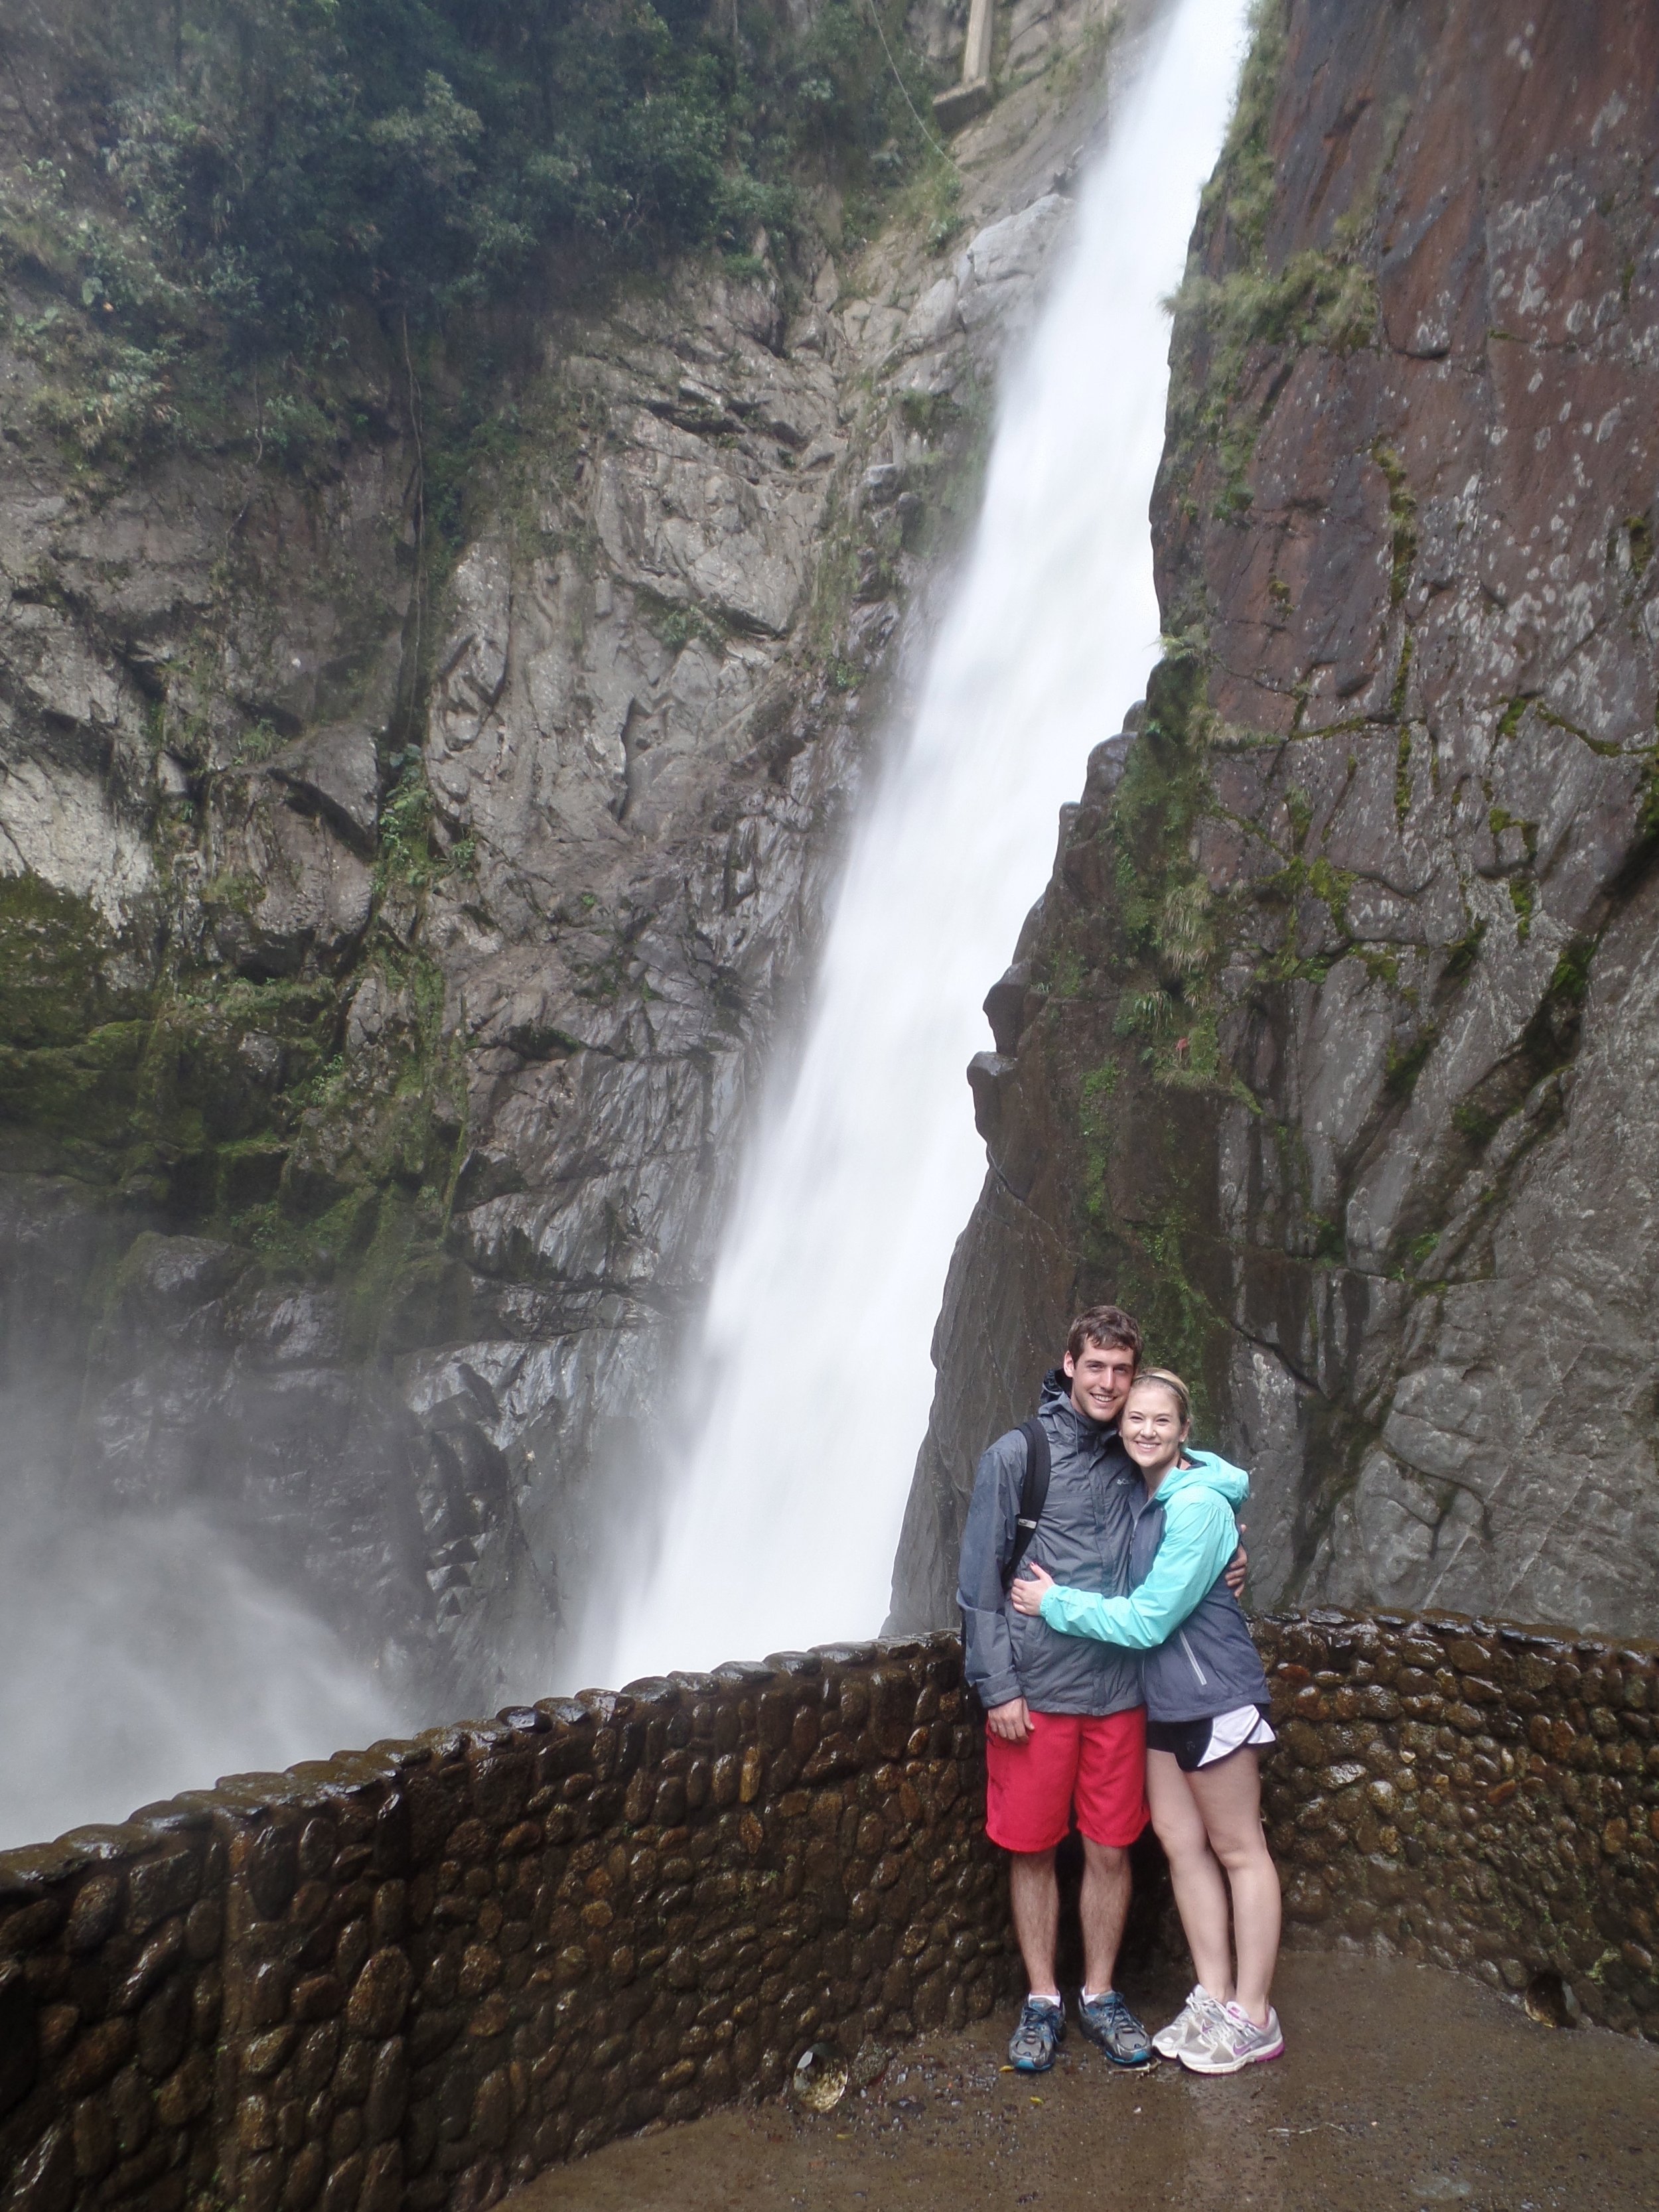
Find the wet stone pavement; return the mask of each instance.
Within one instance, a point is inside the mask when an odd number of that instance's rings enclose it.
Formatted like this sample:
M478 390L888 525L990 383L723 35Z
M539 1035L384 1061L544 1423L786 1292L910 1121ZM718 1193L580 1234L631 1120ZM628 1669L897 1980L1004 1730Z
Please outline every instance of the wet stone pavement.
M501 2212L884 2212L890 2208L1103 2212L1142 2208L1402 2209L1402 2212L1652 2212L1659 2203L1659 2048L1595 2028L1553 2029L1475 1981L1406 1960L1303 1954L1285 1960L1276 1995L1290 2043L1285 2058L1234 2077L1203 2080L1170 2066L1120 2075L1073 2029L1055 2070L1035 2080L1004 2069L1006 2020L925 2037L894 2051L879 2076L820 2117L775 2100L734 2106L683 2126L614 2143L508 2195ZM1170 1979L1128 1990L1156 2026L1176 2009L1185 1985Z

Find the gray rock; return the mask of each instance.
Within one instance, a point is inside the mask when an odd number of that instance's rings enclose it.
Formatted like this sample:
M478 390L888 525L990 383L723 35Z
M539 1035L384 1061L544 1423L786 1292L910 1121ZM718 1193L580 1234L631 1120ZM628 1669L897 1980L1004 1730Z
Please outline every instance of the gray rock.
M379 809L379 773L374 732L361 724L346 722L318 730L289 747L269 765L266 773L312 804L347 842L364 852L373 852Z
M0 1304L18 1353L0 1379L0 1489L85 1515L200 1510L275 1583L300 1594L422 1719L543 1690L568 1591L592 1557L605 1512L650 1515L677 1345L705 1286L745 1126L777 1028L796 1013L862 766L937 610L917 525L967 451L983 386L1065 224L1046 179L1103 109L1087 74L1057 113L1043 86L1014 90L961 140L965 276L905 226L821 266L793 319L780 275L740 283L706 264L524 335L544 368L522 396L532 427L510 468L469 487L477 525L430 604L414 605L416 455L400 363L354 362L380 426L311 478L259 462L251 422L210 460L167 453L82 496L44 438L0 442L0 573L12 610L0 651L0 866L90 903L65 921L91 999L53 1014L76 1103L0 1152ZM899 403L922 373L973 407L918 430ZM0 378L34 374L15 342L0 337ZM928 293L925 362L900 340Z

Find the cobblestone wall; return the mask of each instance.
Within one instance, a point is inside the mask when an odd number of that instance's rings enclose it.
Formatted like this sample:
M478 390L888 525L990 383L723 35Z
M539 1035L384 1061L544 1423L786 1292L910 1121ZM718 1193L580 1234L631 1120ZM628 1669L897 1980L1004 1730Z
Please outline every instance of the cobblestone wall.
M1444 1616L1352 1618L1317 1612L1254 1623L1267 1662L1281 1743L1266 1770L1269 1838L1284 1877L1291 1941L1319 1945L1346 1938L1470 1972L1560 2019L1577 2014L1659 2039L1659 1650Z
M0 2189L7 2212L236 2205L244 2212L478 2212L513 2179L653 2120L678 2121L742 2088L775 2087L808 2041L895 2038L988 2012L1010 1981L1000 1856L983 1842L981 1733L965 1714L957 1645L949 1638L819 1651L528 1708L279 1775L249 1777L0 1861Z
M684 2118L743 2089L775 2087L808 2041L859 2044L982 2016L1018 1985L1000 1857L982 1838L983 1754L951 1638L825 1650L531 1707L277 1775L246 1777L0 1861L0 2204L5 2212L125 2207L134 2212L481 2212L509 2182L619 2132ZM1257 1621L1281 1732L1267 1796L1293 1942L1384 1944L1530 1995L1534 2006L1659 2036L1659 1653L1465 1620L1317 1614Z

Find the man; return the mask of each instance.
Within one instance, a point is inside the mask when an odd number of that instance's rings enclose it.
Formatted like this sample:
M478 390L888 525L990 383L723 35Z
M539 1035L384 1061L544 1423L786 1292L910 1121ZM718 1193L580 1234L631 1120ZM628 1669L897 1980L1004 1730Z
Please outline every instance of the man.
M1136 1656L1114 1645L1058 1633L1014 1610L1006 1595L1023 1533L1017 1529L1027 1461L1027 1439L1018 1429L997 1439L981 1457L963 1537L959 1577L966 1675L987 1712L987 1833L1010 1854L1012 1911L1030 1990L1008 2051L1014 2067L1031 2073L1051 2068L1066 2023L1054 1968L1059 1905L1054 1856L1075 1813L1085 1859L1079 1908L1085 1956L1079 2024L1115 2065L1134 2068L1152 2062L1152 2039L1113 1985L1131 1887L1127 1849L1146 1826L1145 1717ZM1081 1314L1069 1330L1062 1367L1045 1378L1038 1415L1048 1447L1049 1480L1041 1516L1022 1553L1061 1583L1107 1596L1127 1594L1133 1498L1140 1477L1118 1438L1116 1423L1141 1358L1142 1332L1127 1313L1106 1304ZM1243 1580L1242 1553L1229 1574Z

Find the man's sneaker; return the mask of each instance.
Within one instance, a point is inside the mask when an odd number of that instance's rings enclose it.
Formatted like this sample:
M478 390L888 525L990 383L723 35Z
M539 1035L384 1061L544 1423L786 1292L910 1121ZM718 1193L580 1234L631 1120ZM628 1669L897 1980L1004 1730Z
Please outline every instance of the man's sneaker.
M1152 2037L1153 2048L1162 2058L1173 2061L1182 2059L1189 2050L1195 2050L1212 2040L1226 2017L1224 2005L1200 1985L1194 1985L1177 2017Z
M1017 2070L1030 2073L1046 2071L1054 2066L1058 2046L1065 2036L1066 2024L1063 2002L1026 1998L1016 2029L1008 2047L1010 2062Z
M1284 2052L1285 2042L1277 2012L1270 2007L1266 2024L1258 2027L1234 2002L1223 2008L1222 2018L1207 2040L1181 2054L1181 2063L1190 2070L1205 2075L1231 2074L1254 2063L1275 2059Z
M1145 2028L1115 1990L1109 1990L1091 1999L1080 2000L1079 2017L1083 2033L1105 2053L1113 2064L1127 2068L1139 2067L1151 2063L1154 2049Z

